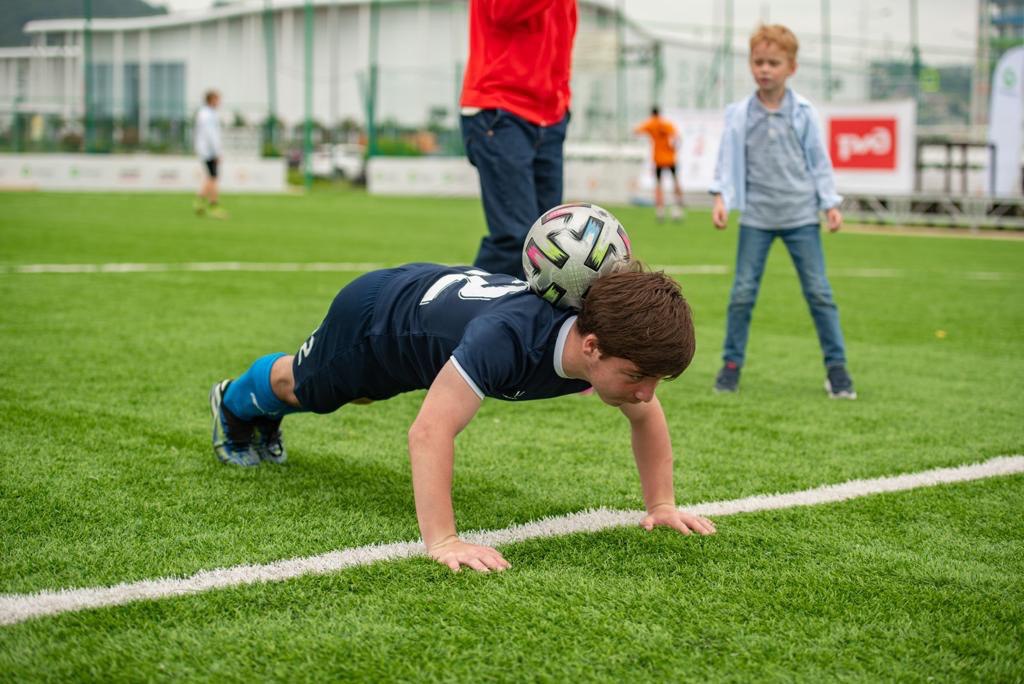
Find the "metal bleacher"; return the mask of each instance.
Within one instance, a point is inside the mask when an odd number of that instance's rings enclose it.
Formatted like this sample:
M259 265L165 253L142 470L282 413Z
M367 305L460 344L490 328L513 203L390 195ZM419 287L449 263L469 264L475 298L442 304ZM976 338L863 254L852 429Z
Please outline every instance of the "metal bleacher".
M926 225L964 227L974 230L983 228L1019 230L1024 229L1024 196L998 197L977 191L969 193L968 174L982 172L983 167L977 163L977 155L987 155L991 161L996 151L988 141L947 136L919 136L916 142L916 171L915 192L910 194L858 193L845 194L841 209L848 220L861 223L874 223L888 225ZM922 190L922 178L929 169L933 173L941 173L941 189ZM990 172L985 184L989 190L994 186L994 180Z
M1024 229L1024 198L1016 197L1003 198L931 193L915 193L908 195L857 194L845 194L841 209L847 220L862 223L873 223L889 225L927 225L965 227L976 230L982 228L1008 229L1019 230Z

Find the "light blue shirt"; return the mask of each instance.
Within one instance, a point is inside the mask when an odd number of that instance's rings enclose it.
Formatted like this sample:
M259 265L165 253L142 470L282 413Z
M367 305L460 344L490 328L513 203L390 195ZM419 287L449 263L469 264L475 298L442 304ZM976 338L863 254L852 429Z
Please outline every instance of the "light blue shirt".
M714 179L710 189L711 193L721 195L727 209L737 209L744 213L747 209L747 181L748 167L746 138L748 109L755 94L730 105L725 110L725 125L720 144ZM817 113L811 103L794 91L788 90L786 95L792 97L792 109L789 114L789 123L802 151L808 173L813 185L818 210L822 211L839 205L843 198L836 193L832 165L825 147Z
M787 90L779 108L773 111L766 108L757 97L751 98L748 107L746 126L746 207L741 216L741 224L749 227L769 229L792 228L819 223L817 195L813 180L808 171L802 147L790 123L794 102L791 92Z

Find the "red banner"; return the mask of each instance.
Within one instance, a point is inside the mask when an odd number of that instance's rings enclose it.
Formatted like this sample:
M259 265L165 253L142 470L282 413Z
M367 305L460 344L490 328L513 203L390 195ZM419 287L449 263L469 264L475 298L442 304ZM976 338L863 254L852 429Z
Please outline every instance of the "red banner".
M896 151L897 147L897 118L831 118L829 125L829 152L835 169L855 170L896 169L897 165Z

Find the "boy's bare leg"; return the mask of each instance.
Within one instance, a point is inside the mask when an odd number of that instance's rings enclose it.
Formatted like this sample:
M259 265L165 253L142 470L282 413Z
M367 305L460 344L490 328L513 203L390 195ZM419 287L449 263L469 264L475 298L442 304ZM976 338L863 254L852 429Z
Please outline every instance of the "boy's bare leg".
M197 197L211 204L216 203L218 196L217 182L214 178L207 176L201 184Z
M673 186L675 202L675 205L672 210L672 215L673 219L678 220L682 219L683 213L683 192L678 180L673 173Z
M201 184L194 201L193 207L196 213L200 215L204 215L209 203L209 188L211 179L207 175L204 179Z
M302 408L294 393L294 378L292 369L293 355L286 355L278 358L273 364L270 377L272 390L277 398L292 407Z
M676 219L677 221L683 218L683 188L679 186L679 181L673 176L674 185L673 190L675 191L676 199L676 204L672 208L672 218Z

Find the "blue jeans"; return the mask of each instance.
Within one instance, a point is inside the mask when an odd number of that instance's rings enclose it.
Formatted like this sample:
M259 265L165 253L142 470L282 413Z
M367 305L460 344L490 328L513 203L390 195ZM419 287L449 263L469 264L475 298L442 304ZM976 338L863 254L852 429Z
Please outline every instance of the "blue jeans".
M800 280L801 286L816 328L826 367L846 364L845 348L838 312L826 274L819 225L812 224L790 229L759 229L741 225L737 252L735 277L730 296L727 317L727 329L722 360L743 366L752 312L756 301L768 253L775 238L781 238L788 250Z
M462 116L461 123L464 145L468 159L476 167L479 174L483 206L489 233L482 240L474 265L493 273L502 273L524 278L522 263L522 248L526 233L540 215L562 202L563 180L563 147L569 116L568 112L560 123L545 127L533 124L509 112L499 109L486 109L472 116Z

